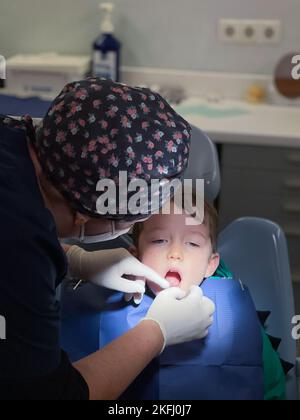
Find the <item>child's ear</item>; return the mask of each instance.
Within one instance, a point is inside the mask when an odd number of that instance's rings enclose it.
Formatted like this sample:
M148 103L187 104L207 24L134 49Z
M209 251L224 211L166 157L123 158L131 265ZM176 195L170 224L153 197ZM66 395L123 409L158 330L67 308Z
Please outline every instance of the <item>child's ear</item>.
M138 258L138 250L136 246L132 245L131 245L128 250L135 258Z
M220 256L218 253L214 253L210 258L210 260L206 273L205 277L207 278L212 276L216 271L220 263Z

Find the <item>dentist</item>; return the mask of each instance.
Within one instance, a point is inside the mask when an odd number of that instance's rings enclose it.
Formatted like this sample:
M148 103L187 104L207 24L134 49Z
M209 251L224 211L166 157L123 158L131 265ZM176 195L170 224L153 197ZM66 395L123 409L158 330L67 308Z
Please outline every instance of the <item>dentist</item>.
M0 339L0 400L59 400L117 399L150 361L170 345L203 338L212 322L214 304L203 296L199 288L193 288L188 297L178 288L168 288L168 283L138 261L124 249L88 253L77 246L61 246L58 238L77 238L83 243L90 243L114 238L128 231L134 223L149 217L162 206L166 197L153 200L148 191L144 192L147 205L137 214L125 213L124 207L134 195L129 192L125 201L120 198L119 174L126 171L129 182L135 179L142 179L150 185L150 181L180 178L187 166L190 141L190 127L168 104L163 98L147 89L134 88L99 79L89 79L67 85L52 104L37 132L29 116L17 121L9 117L0 116L0 261L1 265L0 286L0 313L6 321L6 340ZM100 351L72 365L60 347L60 309L55 297L56 289L68 272L72 277L129 294L144 294L145 286L141 278L146 278L166 289L157 297L144 320L125 335ZM116 187L115 212L99 212L99 201L105 192L98 189L98 181L110 179ZM133 276L137 281L128 280L124 276Z

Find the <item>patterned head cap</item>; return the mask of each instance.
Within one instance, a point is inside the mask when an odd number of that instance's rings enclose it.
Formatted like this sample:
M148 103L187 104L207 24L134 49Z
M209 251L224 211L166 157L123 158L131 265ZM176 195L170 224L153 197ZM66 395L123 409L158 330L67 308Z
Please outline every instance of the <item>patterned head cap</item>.
M153 179L161 181L167 179L181 178L188 163L191 133L191 128L187 122L173 110L171 106L158 94L144 88L134 88L108 80L96 78L90 78L85 80L68 84L53 102L36 134L36 147L43 170L54 185L72 205L77 210L92 217L103 217L96 205L103 192L96 191L99 180L108 179L114 181L118 191L120 172L127 172L128 183L134 180L145 180L148 186ZM115 214L105 214L107 218L128 220L138 219L137 215L124 214L120 211L121 201L117 199L117 210ZM156 211L151 205L151 199L149 194L146 207L139 213L144 215ZM159 208L163 203L160 196Z

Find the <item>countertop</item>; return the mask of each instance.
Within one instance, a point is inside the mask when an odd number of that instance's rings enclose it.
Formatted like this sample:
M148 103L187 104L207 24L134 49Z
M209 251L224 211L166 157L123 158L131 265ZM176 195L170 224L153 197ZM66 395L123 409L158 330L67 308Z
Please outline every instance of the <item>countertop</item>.
M294 107L264 104L254 105L238 100L227 100L191 98L174 107L179 113L192 124L200 128L208 134L214 142L253 145L261 145L296 148L300 148L300 107Z
M198 97L188 99L176 106L173 105L177 112L187 119L190 123L200 128L208 134L215 143L227 143L251 145L261 145L279 147L300 148L300 106L288 106L263 104L257 105L252 105L237 99L222 99L215 97L206 97L202 99ZM51 102L37 98L20 98L12 96L4 96L5 91L3 88L0 92L0 113L18 116L28 113L35 117L42 117L46 112Z

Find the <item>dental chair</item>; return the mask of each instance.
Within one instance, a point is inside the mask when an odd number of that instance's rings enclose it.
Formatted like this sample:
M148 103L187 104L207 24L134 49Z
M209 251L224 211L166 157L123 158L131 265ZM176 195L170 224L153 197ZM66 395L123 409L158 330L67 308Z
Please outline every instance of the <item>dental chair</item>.
M247 285L252 295L258 311L271 311L266 328L268 334L282 339L279 349L280 357L295 366L289 373L287 379L287 398L291 400L298 399L296 363L296 343L291 336L292 325L291 320L295 313L292 285L286 240L282 229L274 223L268 220L253 218L243 218L233 222L219 235L219 251L222 258L237 278ZM88 351L97 351L99 335L99 312L104 305L103 291L91 284L86 284L75 291L67 282L62 289L62 318L63 322L62 345L69 350L72 361L77 360L87 355ZM184 178L205 180L205 194L207 199L211 201L216 199L220 190L220 171L217 150L212 141L199 128L193 127L192 141L189 166ZM128 247L131 243L131 238L127 235L114 241L84 247L88 250ZM76 319L79 324L87 322L82 313L89 316L89 326L81 325L81 330L86 332L80 336L74 327ZM73 342L70 350L70 341Z
M241 218L231 223L219 236L219 251L223 259L233 272L236 278L240 279L249 289L258 311L270 311L271 313L266 325L266 332L273 337L277 337L282 340L278 349L279 354L282 359L296 365L296 343L291 334L292 328L292 319L295 313L290 267L286 239L282 229L276 224L268 220L255 218ZM287 399L292 400L298 399L297 391L296 366L287 374Z

